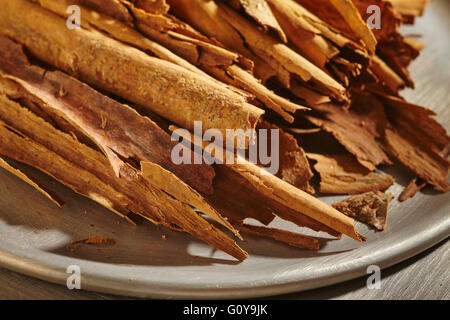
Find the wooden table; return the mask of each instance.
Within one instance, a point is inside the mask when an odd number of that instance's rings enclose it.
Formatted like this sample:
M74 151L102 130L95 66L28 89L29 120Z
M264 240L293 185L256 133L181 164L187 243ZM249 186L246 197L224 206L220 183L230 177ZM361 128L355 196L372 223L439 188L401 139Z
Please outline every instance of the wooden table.
M419 255L390 268L382 271L382 286L380 290L369 290L366 286L366 278L362 278L316 290L273 298L294 299L450 299L450 241L444 241ZM431 106L444 103L450 106L450 0L434 0L427 10L425 17L418 20L415 27L406 27L404 33L414 36L421 32L427 35L421 39L427 46L420 57L412 66L412 75L416 82L416 90L405 90L404 95L409 101L427 106ZM82 291L70 291L65 287L49 283L18 274L5 269L0 269L0 299L107 299L124 298ZM446 107L444 116L446 120L443 124L449 131L450 127L450 107Z

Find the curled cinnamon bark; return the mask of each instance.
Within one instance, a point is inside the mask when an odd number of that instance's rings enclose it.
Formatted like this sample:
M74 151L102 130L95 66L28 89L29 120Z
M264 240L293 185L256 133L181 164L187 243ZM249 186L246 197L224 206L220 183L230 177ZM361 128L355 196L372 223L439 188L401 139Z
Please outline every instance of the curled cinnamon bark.
M80 131L91 140L107 155L118 177L125 163L117 157L139 161L153 162L174 173L184 181L193 187L205 193L212 193L212 180L214 176L214 172L212 168L204 164L194 165L175 165L171 159L170 153L175 144L167 134L148 118L141 116L133 109L101 94L90 87L59 71L48 71L37 66L30 65L20 46L5 38L0 36L0 76L13 81L25 91L30 98L41 104L41 110L48 111L54 121L53 113L56 113L65 120ZM12 91L6 91L10 96Z
M168 119L186 128L193 129L194 121L203 120L203 128L227 129L253 129L259 118L264 112L260 109L248 104L245 98L218 84L178 66L163 60L149 56L143 52L124 45L97 32L83 29L69 30L65 24L65 20L35 4L22 0L15 1L6 0L0 15L0 32L21 43L34 55L42 60L63 70L92 85L106 90L147 108ZM37 36L41 41L35 41Z
M299 54L282 43L262 32L250 22L233 10L225 5L211 1L195 0L188 2L177 0L168 1L174 13L211 37L215 38L228 47L253 60L262 69L266 68L261 61L265 61L269 68L274 70L277 77L283 85L289 88L293 78L297 78L320 92L331 96L338 101L347 100L344 87L319 68ZM261 79L267 78L260 75ZM258 67L256 70L258 75Z
M242 9L261 26L263 27L266 32L270 29L274 30L278 35L281 40L286 43L287 42L287 38L283 30L279 24L279 20L276 19L271 10L266 0L220 0L228 3L232 7L237 10Z

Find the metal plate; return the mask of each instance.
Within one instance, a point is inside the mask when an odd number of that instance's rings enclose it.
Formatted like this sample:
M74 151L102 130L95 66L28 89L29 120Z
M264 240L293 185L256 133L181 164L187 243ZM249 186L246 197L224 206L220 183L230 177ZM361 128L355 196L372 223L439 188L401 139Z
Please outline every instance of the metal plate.
M395 200L391 207L387 230L377 234L359 223L357 229L369 238L363 245L345 237L339 241L329 241L324 234L325 247L317 253L308 252L263 239L250 237L240 245L250 253L250 259L240 264L225 254L216 251L187 235L160 230L148 224L133 227L93 202L77 195L64 187L38 174L42 180L60 195L67 202L63 209L58 208L30 187L4 171L0 169L0 266L42 279L58 283L65 284L68 276L66 270L69 265L78 265L81 269L82 289L140 297L179 298L238 298L267 296L315 288L351 279L366 274L367 266L374 264L384 268L408 258L426 249L450 235L450 194L441 194L429 188L411 200L401 204ZM449 130L450 112L448 107L449 53L447 40L448 20L442 19L442 6L446 7L444 0L431 7L426 20L421 20L411 32L426 32L423 41L430 46L413 66L413 77L418 79L418 90L406 92L405 96L412 101L434 107L439 113L440 121ZM73 240L84 239L92 235L115 238L117 245L100 247L82 245L73 252L66 247ZM397 195L407 183L411 175L398 168L390 168L399 181L388 191ZM287 223L276 221L276 225L290 230L299 230ZM322 200L330 203L343 197L329 197Z

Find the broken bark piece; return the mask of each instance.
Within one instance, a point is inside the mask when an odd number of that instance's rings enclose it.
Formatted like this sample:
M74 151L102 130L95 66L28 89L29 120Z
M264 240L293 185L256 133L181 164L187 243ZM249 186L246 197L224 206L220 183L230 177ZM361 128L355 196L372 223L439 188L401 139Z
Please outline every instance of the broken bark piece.
M419 177L431 184L435 186L443 192L447 192L449 189L447 179L450 166L450 162L439 155L429 148L423 147L416 143L415 139L404 130L400 131L392 128L388 128L385 135L384 142L387 149L404 165L413 171Z
M393 197L391 194L387 194L377 191L379 192L369 192L353 196L343 201L333 204L333 207L345 214L371 226L380 231L384 230L386 226L388 213L389 203Z
M440 123L433 118L437 114L433 111L424 107L410 103L400 98L375 91L374 92L381 101L382 101L385 107L385 112L394 127L403 130L412 136L412 142L430 149L439 154L450 145L450 137Z
M325 131L331 133L346 150L355 155L359 162L371 171L374 171L379 164L391 164L390 159L377 143L376 139L382 135L386 122L386 118L383 112L383 106L370 98L360 98L363 100L355 100L349 110L345 110L341 107L331 103L318 105L311 107L317 112L308 113L305 117L313 124L320 127Z
M410 181L410 182L406 188L405 187L398 199L401 202L405 201L413 197L428 184L425 181L417 177Z
M386 116L391 124L386 129L383 141L384 146L404 165L413 171L418 177L435 186L445 193L449 188L447 180L450 163L442 154L447 149L450 142L450 138L447 134L445 129L432 117L436 114L429 109L409 103L399 98L375 91L378 98L384 103Z
M70 30L66 27L64 19L30 2L22 0L15 1L7 0L0 14L0 29L2 33L23 44L35 56L76 76L81 80L110 92L149 109L170 120L192 130L195 121L202 120L204 129L213 128L221 130L236 128L247 130L254 127L264 111L247 103L245 98L220 85L192 72L166 61L149 56L143 52L127 46L100 33L83 29ZM33 41L39 35L41 42ZM19 12L23 13L20 17L16 17Z
M253 235L267 238L272 239L279 242L285 243L291 246L295 247L309 250L316 251L320 249L319 241L315 238L287 231L274 228L270 228L259 226L255 226L247 224L244 224L238 228L241 232Z
M14 102L0 95L1 106L0 111L0 154L15 160L32 166L50 175L76 192L92 199L112 211L125 218L130 211L154 223L184 231L228 253L239 260L246 260L247 254L233 240L200 216L188 205L182 201L176 199L159 188L155 188L150 182L131 166L128 167L128 177L134 176L134 179L123 179L116 176L107 159L103 154L80 143L71 136L59 131L26 109Z
M109 245L115 245L116 243L115 239L111 238L105 238L98 236L92 236L86 239L75 241L70 244L74 245L79 244L100 245L102 246Z
M270 7L266 1L267 0L221 0L227 3L236 10L242 9L261 26L263 27L266 32L270 29L274 30L278 35L281 40L285 43L287 43L287 38L283 30L280 26L278 21L273 14Z
M304 151L298 144L297 140L291 135L285 132L278 127L265 121L260 121L256 129L263 129L267 130L267 138L268 144L267 149L271 151L271 130L278 130L279 138L279 144L278 148L279 156L279 169L276 175L283 180L313 195L314 190L309 183L313 175Z
M373 173L369 170L361 165L352 155L332 155L310 154L306 155L317 162L314 166L315 170L320 174L321 179L319 192L329 194L350 194L350 195L363 193L371 191L383 191L389 188L394 183L394 179L391 175Z
M40 183L35 179L29 175L28 175L21 170L17 168L4 158L0 157L0 167L4 169L14 175L34 188L50 200L59 207L61 207L64 205L64 201L59 198L55 193L49 190Z

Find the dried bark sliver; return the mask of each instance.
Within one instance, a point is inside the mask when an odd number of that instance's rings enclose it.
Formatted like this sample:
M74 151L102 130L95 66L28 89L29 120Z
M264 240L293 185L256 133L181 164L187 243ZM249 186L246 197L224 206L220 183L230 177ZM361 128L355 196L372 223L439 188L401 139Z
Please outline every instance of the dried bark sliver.
M314 166L315 170L320 174L321 181L319 191L328 194L358 194L373 191L383 191L389 188L394 183L394 179L391 175L374 173L361 165L353 156L344 154L340 155L307 154L308 158L315 160L317 162Z
M345 214L371 226L380 231L384 230L386 226L388 213L389 203L393 197L392 195L383 193L384 192L369 192L362 194L353 196L343 201L333 204L333 207Z

